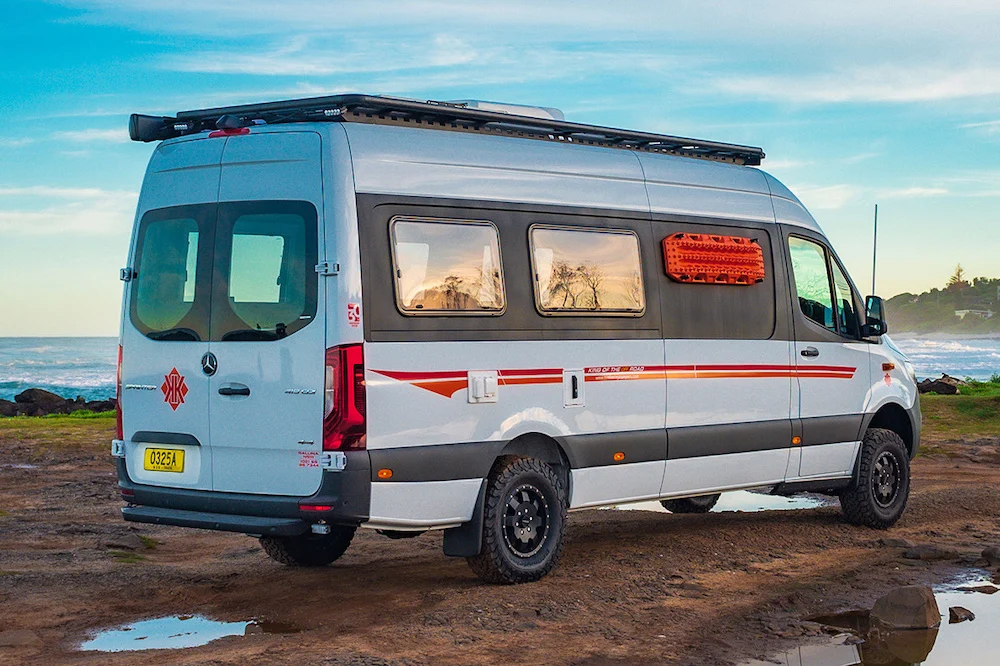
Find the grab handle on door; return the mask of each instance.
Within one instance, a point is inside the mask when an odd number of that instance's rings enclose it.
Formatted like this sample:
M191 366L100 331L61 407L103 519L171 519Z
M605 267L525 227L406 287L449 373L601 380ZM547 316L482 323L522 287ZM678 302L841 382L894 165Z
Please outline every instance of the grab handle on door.
M579 397L579 393L578 376L574 374L571 378L571 396L573 400L577 400Z
M819 350L811 346L801 350L800 354L805 357L819 357Z
M218 394L225 396L250 396L250 388L245 386L236 387L228 386L223 386L218 389Z

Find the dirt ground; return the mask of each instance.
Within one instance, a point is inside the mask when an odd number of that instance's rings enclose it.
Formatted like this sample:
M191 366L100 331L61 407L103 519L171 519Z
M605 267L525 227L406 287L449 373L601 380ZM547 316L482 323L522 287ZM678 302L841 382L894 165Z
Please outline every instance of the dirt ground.
M811 614L867 606L890 587L918 582L936 583L975 571L977 555L987 546L1000 544L1000 438L931 439L931 453L914 461L912 498L904 518L888 533L847 526L836 508L690 516L637 511L585 511L570 515L563 558L554 572L539 583L499 588L478 582L463 560L443 557L440 532L398 542L362 529L345 556L331 567L315 570L286 568L268 559L254 539L240 535L127 524L121 520L112 463L107 453L114 420L102 419L41 429L0 421L0 636L16 636L22 645L0 647L0 664L348 664L352 665L485 664L726 664L790 648L812 631L798 622ZM226 621L259 619L292 625L298 632L229 637L198 648L103 654L76 649L93 631L141 619L195 613ZM963 559L946 562L903 560L902 548L882 545L881 537L956 548Z

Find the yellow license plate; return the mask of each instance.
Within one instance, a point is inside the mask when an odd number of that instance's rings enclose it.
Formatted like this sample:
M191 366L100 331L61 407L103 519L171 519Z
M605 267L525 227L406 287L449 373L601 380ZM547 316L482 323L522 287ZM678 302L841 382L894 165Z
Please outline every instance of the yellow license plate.
M144 469L148 471L171 472L183 473L184 467L184 450L151 448L147 448L145 452L144 461Z

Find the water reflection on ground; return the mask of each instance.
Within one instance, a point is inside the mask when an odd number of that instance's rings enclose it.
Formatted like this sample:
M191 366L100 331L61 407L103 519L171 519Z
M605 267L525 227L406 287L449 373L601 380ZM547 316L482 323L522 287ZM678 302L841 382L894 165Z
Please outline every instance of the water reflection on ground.
M260 621L223 622L196 615L181 615L140 621L123 627L101 631L80 646L80 650L87 651L113 652L197 647L227 636L239 636L263 633L294 633L296 628L283 624Z
M754 512L776 510L808 509L836 504L837 499L829 497L809 494L803 494L787 497L770 495L765 491L743 490L723 493L711 512ZM658 501L647 501L625 505L618 505L616 509L667 512Z
M767 664L780 664L786 666L912 666L919 664L926 666L983 665L1000 663L1000 596L989 592L991 585L977 581L972 585L982 591L940 591L934 595L943 616L940 628L925 630L891 631L871 626L867 611L853 611L833 616L809 618L825 625L842 629L850 632L832 638L830 644L802 646L765 661L744 661L745 666L763 666ZM948 608L959 605L975 613L975 620L949 624Z

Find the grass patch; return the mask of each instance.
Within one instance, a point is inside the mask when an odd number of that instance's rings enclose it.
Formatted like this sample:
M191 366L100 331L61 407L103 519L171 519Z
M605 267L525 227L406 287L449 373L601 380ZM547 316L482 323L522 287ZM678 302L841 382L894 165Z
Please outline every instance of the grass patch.
M115 437L115 412L97 413L86 413L77 413L66 415L52 415L41 417L27 417L23 416L0 418L0 450L12 445L17 446L27 445L35 452L53 452L68 448L90 450L96 453L110 450L110 441Z
M160 544L160 542L152 538L145 536L140 535L139 537L145 548L151 550L156 548L156 546Z
M923 418L923 436L928 439L952 439L1000 436L1000 392L994 395L940 395L926 394L920 397Z
M130 564L142 562L147 558L135 552L119 550L110 550L109 553L115 560L117 562Z
M993 375L989 381L979 381L967 379L967 385L958 387L961 395L984 397L989 397L1000 396L1000 375Z

